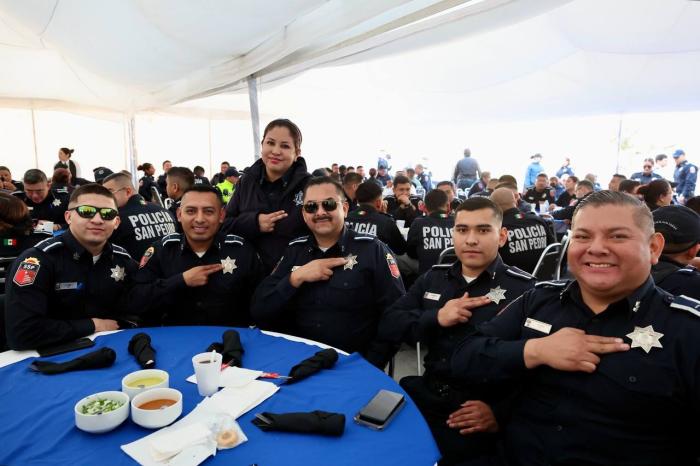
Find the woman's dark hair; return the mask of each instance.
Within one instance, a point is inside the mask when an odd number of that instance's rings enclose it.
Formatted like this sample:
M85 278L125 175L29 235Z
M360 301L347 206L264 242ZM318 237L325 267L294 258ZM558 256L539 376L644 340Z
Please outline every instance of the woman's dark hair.
M69 159L71 157L73 152L74 152L74 149L70 149L63 147L64 148L60 148L60 151L67 155Z
M32 228L32 224L31 219L27 205L18 198L7 193L0 192L0 233L4 233L12 229L19 230L25 234L30 232Z
M295 148L295 154L299 155L302 141L302 134L300 130L297 125L288 119L276 119L268 123L264 130L263 135L263 140L264 140L268 132L272 129L276 127L283 127L288 129L293 140Z
M637 187L641 185L641 183L637 180L626 179L621 181L619 186L619 190L620 192L624 192L630 194L637 194L634 192Z
M143 163L137 167L137 170L146 172L146 171L151 169L154 166L150 163Z
M644 201L652 208L652 206L658 206L657 202L661 196L665 195L671 188L670 184L665 180L655 180L647 184L639 187L637 193L642 196Z
M71 174L69 170L65 168L59 168L54 171L52 178L52 183L63 184L67 185L69 182Z

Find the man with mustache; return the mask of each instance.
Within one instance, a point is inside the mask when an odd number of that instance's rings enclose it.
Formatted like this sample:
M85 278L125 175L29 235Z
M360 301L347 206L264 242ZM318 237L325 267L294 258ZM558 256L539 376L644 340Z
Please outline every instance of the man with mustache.
M259 286L254 295L251 310L254 321L264 328L274 329L327 344L348 352L358 352L374 365L383 369L396 347L377 338L377 326L383 311L405 292L396 261L390 250L374 236L358 233L346 227L344 221L348 208L341 185L329 177L318 177L310 179L303 192L303 218L312 234L292 240L271 274Z

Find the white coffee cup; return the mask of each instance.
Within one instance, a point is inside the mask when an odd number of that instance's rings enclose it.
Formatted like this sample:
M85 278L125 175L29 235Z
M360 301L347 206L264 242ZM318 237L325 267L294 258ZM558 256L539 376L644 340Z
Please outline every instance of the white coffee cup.
M404 228L405 222L405 220L396 220L396 224L399 229L400 229Z
M210 396L217 392L219 388L222 360L222 356L220 353L211 352L207 353L202 353L195 355L192 359L199 394L202 396Z

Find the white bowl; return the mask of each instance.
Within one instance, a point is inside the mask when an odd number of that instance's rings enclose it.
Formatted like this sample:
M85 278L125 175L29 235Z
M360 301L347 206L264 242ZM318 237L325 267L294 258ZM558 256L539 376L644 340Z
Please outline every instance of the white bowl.
M122 392L126 393L131 399L138 394L151 389L160 388L169 388L169 374L165 371L157 369L146 369L142 370L136 371L126 375L122 380ZM159 378L163 380L161 383L153 385L134 387L129 386L132 382L146 378Z
M182 394L178 390L170 388L156 388L141 393L135 396L131 401L131 416L134 423L146 428L158 428L166 426L175 421L182 414ZM177 401L173 405L157 410L142 409L138 406L157 399L171 399Z
M100 433L107 432L116 428L128 418L129 414L129 398L127 394L119 391L104 391L88 396L80 400L74 407L75 419L76 426L83 431L91 433ZM82 414L81 407L97 399L105 399L123 402L123 405L115 410L100 414Z

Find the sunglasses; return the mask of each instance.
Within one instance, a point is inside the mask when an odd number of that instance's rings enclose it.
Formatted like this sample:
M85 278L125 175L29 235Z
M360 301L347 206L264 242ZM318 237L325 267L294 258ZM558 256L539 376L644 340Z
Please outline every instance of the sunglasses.
M650 165L644 165L643 168L652 168L652 166Z
M320 204L326 212L331 212L337 209L338 205L337 201L333 199L328 199L318 202L312 201L306 202L303 206L303 208L306 213L313 214L317 212Z
M74 210L81 218L90 219L94 218L97 213L99 213L101 218L105 221L110 221L115 219L118 215L118 210L111 208L100 208L88 205L81 205L67 210Z

